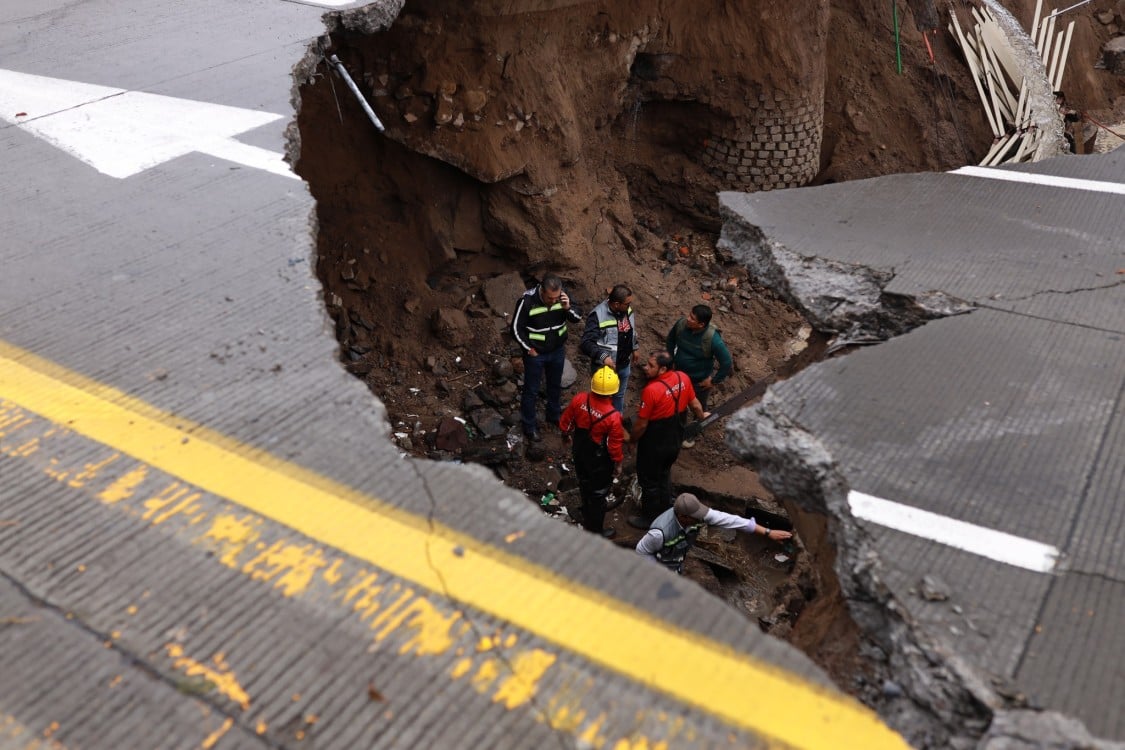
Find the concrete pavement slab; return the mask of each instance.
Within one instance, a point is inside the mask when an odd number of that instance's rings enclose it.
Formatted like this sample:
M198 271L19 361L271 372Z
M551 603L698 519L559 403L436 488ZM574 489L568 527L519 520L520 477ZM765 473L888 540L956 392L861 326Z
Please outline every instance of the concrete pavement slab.
M1093 732L1122 739L1113 707L1123 687L1118 658L1105 659L1119 637L1103 624L1118 617L1119 582L1125 574L1119 548L1123 399L1125 391L1125 282L1119 272L1125 263L1125 195L1050 182L1056 175L1125 185L1125 161L1100 158L1063 158L1019 169L1044 180L1042 185L958 174L897 176L809 189L721 197L725 218L722 245L767 283L808 312L820 329L849 340L885 341L821 363L774 387L759 406L732 419L730 440L749 452L771 453L770 437L778 427L822 447L849 487L853 512L862 496L877 498L888 517L864 511L861 522L879 555L882 580L921 626L920 633L944 643L952 656L1011 682L1050 709L1075 713ZM951 590L949 601L927 602L919 596L920 580L936 574ZM1025 564L1000 554L998 548L1026 544L1048 551ZM837 522L851 529L852 513L837 508ZM845 574L860 561L846 559L837 566ZM855 541L847 554L863 555L862 541ZM1043 648L1048 619L1052 642ZM1081 621L1078 611L1101 613Z

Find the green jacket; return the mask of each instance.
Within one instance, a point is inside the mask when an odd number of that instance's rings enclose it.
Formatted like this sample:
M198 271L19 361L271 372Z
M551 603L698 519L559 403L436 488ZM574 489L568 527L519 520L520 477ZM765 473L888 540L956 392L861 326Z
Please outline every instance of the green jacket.
M713 384L717 385L728 377L732 369L732 359L729 351L722 339L720 332L711 325L696 333L686 327L686 319L682 318L669 331L666 344L668 351L674 355L675 368L687 374L694 384L711 377ZM712 375L713 363L718 360L718 371ZM709 347L706 340L709 336ZM708 347L710 352L705 352Z

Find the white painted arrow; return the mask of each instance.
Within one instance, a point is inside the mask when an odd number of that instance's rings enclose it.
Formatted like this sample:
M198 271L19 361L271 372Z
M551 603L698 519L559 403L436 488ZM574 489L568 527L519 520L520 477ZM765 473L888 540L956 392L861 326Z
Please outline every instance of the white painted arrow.
M236 141L233 136L281 119L282 115L147 93L131 91L0 69L0 117L43 139L107 175L122 179L193 151L298 180L278 153Z

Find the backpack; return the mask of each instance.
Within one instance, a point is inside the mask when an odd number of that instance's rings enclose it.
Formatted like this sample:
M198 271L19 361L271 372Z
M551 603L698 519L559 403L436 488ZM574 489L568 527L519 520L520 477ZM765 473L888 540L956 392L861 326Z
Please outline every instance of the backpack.
M701 344L702 353L704 357L710 359L712 355L712 341L718 330L713 323L709 323L703 332ZM674 328L674 338L676 344L671 354L675 357L681 335L686 328L687 322L686 318L681 318L676 324Z

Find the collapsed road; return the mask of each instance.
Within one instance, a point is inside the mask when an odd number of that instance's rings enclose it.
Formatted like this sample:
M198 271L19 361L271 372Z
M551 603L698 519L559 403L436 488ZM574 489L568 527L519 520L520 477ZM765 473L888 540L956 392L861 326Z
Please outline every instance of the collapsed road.
M218 0L4 5L0 45L14 69L0 70L0 139L12 178L0 186L5 265L0 294L0 747L614 747L903 747L1112 746L1087 734L1116 737L1116 522L1119 338L1115 245L1120 164L1112 158L1046 162L1031 168L844 183L852 178L973 163L989 149L973 86L922 4L725 8L705 17L689 4L586 6L565 2L459 8L388 3L326 18L311 4L249 0L232 11ZM514 292L547 269L561 272L586 310L616 280L635 285L642 342L655 345L693 302L712 304L737 364L715 403L777 372L764 401L683 449L673 481L725 508L794 526L800 542L789 549L702 537L680 578L570 526L565 453L550 435L539 454L508 438L508 411L520 385L503 332ZM1086 108L1112 102L1116 85L1086 62L1119 15L1097 7L1083 9L1066 80L1068 101ZM387 128L381 136L330 63L336 53ZM288 147L297 176L281 161L292 62L300 56ZM559 506L538 504L547 486L561 490ZM898 39L904 63L901 77L887 53Z
M933 218L930 207L958 189L966 202L998 199L1003 183L959 178L887 182L887 188L837 186L806 194L754 192L898 171L957 168L985 155L984 123L950 40L927 36L937 24L930 5L912 4L915 40L925 39L932 60L919 57L903 81L876 67L866 82L854 73L880 45L859 31L838 44L839 25L886 22L863 2L832 10L816 2L793 12L809 25L781 24L768 13L702 19L672 3L653 18L647 4L483 3L466 10L426 1L338 16L301 89L300 157L295 164L319 201L319 269L346 363L388 405L398 445L417 456L481 462L534 502L572 486L563 445L522 446L513 408L519 383L518 351L505 336L506 318L517 295L543 272L559 271L587 311L609 285L625 281L635 290L642 338L661 345L670 325L696 301L713 304L743 380L727 397L778 370L788 377L756 408L731 420L726 443L762 477L730 458L717 435L680 459L674 482L730 510L794 525L802 542L797 560L777 570L770 550L752 549L732 560L716 545L702 550L689 576L776 635L795 643L917 746L944 747L973 738L1088 737L1086 728L1043 708L1079 716L1099 735L1121 738L1122 728L1104 718L1119 682L1092 679L1088 692L1044 681L1030 637L1041 624L1008 617L1035 613L1039 582L997 613L991 590L1019 591L1005 576L1009 558L972 562L979 549L940 553L943 537L920 536L937 550L921 559L946 561L942 576L898 562L919 553L868 529L905 528L892 517L926 507L927 487L953 488L934 445L891 445L910 491L863 481L862 447L851 445L853 430L880 431L881 413L911 414L903 405L845 411L839 401L864 405L872 396L839 397L831 373L849 371L854 348L952 325L938 319L981 321L992 297L967 293L947 276L980 265L980 278L1017 243L990 226L1005 215L976 215L960 202ZM945 401L925 397L942 368L895 354L905 346L884 344L861 356L880 361L861 381L872 393L892 392L903 367L922 391L897 394L933 421L972 387L944 385ZM387 133L380 139L316 66L325 52L341 59ZM1095 239L1072 253L1092 260L1090 289L1114 289L1120 247ZM963 502L990 513L953 513L969 535L1005 528L1003 505L964 487ZM1037 472L990 468L1005 496L1024 497L1057 470L1040 456ZM1118 230L1093 219L1121 200L1079 196L1083 216L1066 222L1053 211L1048 226L1072 224L1112 238ZM1067 89L1111 102L1121 82L1078 69ZM1056 241L1020 235L1026 278L1055 277L1056 268L1029 263L1036 246L1053 253ZM1120 299L1111 294L1082 324L1117 342L1121 321L1105 321ZM1086 456L1113 451L1092 409ZM902 227L873 248L867 239L890 209ZM899 288L912 267L945 271ZM956 350L942 361L966 377L971 369ZM624 511L607 519L630 546ZM825 401L814 431L805 423L818 397ZM860 508L868 493L898 501ZM841 229L856 238L850 252L840 253ZM569 381L581 389L584 369L577 359ZM968 574L978 595L950 586ZM945 107L943 117L921 118L934 101ZM944 244L975 249L949 256ZM1060 126L1052 151L1064 149ZM890 122L908 112L908 127ZM940 230L952 221L962 234Z

